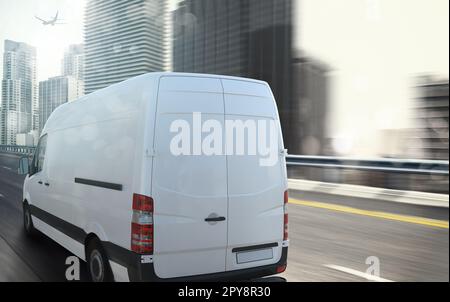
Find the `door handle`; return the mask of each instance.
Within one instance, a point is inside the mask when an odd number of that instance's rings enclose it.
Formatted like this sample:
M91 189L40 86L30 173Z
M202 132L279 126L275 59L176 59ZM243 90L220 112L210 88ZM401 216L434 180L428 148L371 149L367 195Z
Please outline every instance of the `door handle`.
M48 183L44 183L44 185L48 187L50 184Z
M42 185L44 183L41 181L37 181L39 182L37 183Z
M222 221L226 220L226 218L222 216L218 216L220 217L211 217L205 218L205 221L208 222L215 222Z

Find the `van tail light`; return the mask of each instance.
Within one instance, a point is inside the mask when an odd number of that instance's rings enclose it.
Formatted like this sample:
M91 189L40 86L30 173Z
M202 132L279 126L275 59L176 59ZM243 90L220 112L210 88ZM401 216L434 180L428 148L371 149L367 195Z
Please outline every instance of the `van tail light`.
M284 230L283 241L288 240L288 217L287 206L289 198L288 197L288 191L287 189L284 193Z
M138 194L133 194L133 213L131 227L131 250L137 253L142 254L153 254L153 237L154 233L153 226L153 217L154 203L152 198L150 197Z
M287 266L285 263L284 265L278 266L276 269L276 273L282 273L286 270Z

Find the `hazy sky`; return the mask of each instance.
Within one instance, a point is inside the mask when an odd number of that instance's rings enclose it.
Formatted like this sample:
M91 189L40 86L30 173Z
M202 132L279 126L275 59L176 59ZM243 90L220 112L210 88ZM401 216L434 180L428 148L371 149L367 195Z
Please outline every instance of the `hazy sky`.
M349 146L349 152L364 155L372 155L383 145L379 129L405 128L410 125L408 110L411 106L411 80L414 75L425 73L435 74L448 77L449 35L449 0L300 0L294 13L294 18L297 23L295 37L297 47L301 47L306 53L327 63L334 70L330 75L331 88L330 92L331 110L329 125L329 136L341 138L343 146ZM86 0L0 0L0 55L3 55L3 39L9 39L25 42L37 47L37 57L38 79L43 80L60 73L60 64L64 49L70 44L83 42L83 12ZM43 26L33 15L50 19L57 11L67 24L55 26ZM171 1L172 7L176 1Z
M17 41L25 42L37 48L37 72L38 80L44 80L52 76L60 75L60 63L65 49L68 45L83 42L83 28L84 8L87 0L6 0L0 0L0 54L2 59L5 38ZM52 26L45 26L33 16L37 16L44 20L53 18L58 9L60 18L64 19L64 24ZM180 0L169 0L171 10ZM0 64L0 76L2 76L2 64Z
M448 77L449 73L449 0L302 0L296 11L299 20L296 44L301 47L309 54L329 64L333 70L330 77L331 87L330 98L332 102L329 129L330 136L344 139L341 145L352 147L351 153L363 155L373 155L384 148L385 138L379 136L382 129L402 128L410 126L411 121L408 109L412 107L412 76L425 73Z
M82 29L85 0L41 0L37 1L31 0L0 0L0 36L1 48L0 53L3 54L4 44L4 39L9 39L27 43L37 48L37 74L38 80L44 80L51 76L55 76L60 74L61 62L64 50L69 44L82 43L83 39L83 27ZM43 26L39 20L35 19L35 15L43 19L50 19L55 15L57 10L59 10L59 17L63 19L66 24L51 26Z

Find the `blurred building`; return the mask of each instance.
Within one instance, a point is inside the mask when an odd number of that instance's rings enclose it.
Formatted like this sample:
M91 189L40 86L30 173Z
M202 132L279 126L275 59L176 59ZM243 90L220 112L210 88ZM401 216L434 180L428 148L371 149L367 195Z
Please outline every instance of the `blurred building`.
M63 57L62 62L61 69L61 74L64 76L72 76L80 80L83 80L84 72L84 51L83 44L71 44L66 50Z
M173 71L207 73L249 77L267 81L271 87L276 99L282 125L285 145L289 149L294 148L297 135L291 133L291 119L293 98L292 93L292 36L293 26L292 17L293 5L291 0L185 0L180 2L178 7L173 14Z
M57 76L44 81L39 82L39 132L42 130L47 120L52 112L60 105L73 100L77 99L79 97L77 88L78 84L78 80L71 76Z
M87 2L85 13L85 60L84 81L86 94L138 75L153 71L164 71L167 64L167 24L168 0L119 0L115 1L105 0L91 0Z
M77 81L77 94L81 96L84 94L84 59L85 57L84 52L84 48L83 44L71 44L65 52L63 58L61 67L61 71L63 76L70 76L74 77Z
M2 94L1 101L2 99L0 118L0 144L16 145L16 135L19 133L25 133L38 128L39 124L36 72L36 50L33 46L20 42L5 40L4 44L3 67Z
M33 146L35 141L35 139L33 133L20 133L16 135L16 145L23 146Z
M414 140L412 141L416 157L425 159L444 160L449 160L449 84L448 80L437 80L431 77L420 77L416 86L418 97L416 101L415 112L415 122L416 128Z
M293 82L293 101L291 105L292 110L291 121L292 128L297 130L292 133L292 139L296 142L289 151L293 154L312 155L329 155L327 135L326 131L328 104L329 106L329 78L328 74L330 69L326 64L314 58L303 55L299 53L293 60L292 70Z

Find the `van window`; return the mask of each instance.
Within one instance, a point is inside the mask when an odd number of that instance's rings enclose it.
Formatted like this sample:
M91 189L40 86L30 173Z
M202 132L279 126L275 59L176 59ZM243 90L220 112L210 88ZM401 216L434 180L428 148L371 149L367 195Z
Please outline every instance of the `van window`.
M32 163L32 168L31 175L39 172L42 171L45 158L46 149L47 135L45 135L40 138Z

